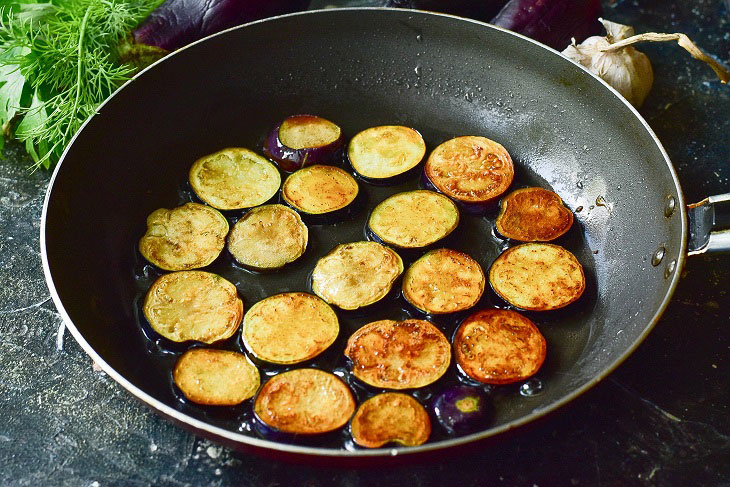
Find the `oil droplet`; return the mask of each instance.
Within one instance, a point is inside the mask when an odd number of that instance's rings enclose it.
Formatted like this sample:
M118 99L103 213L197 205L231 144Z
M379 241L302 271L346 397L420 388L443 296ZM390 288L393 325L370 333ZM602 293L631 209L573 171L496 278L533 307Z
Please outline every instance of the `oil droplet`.
M665 279L667 279L672 275L676 268L676 260L672 259L668 264L666 269L665 270L664 275Z
M664 210L664 215L667 217L671 217L674 212L676 208L676 200L673 195L668 195L666 199L665 207Z
M543 384L539 379L533 378L523 383L520 387L520 394L523 396L529 397L537 395L541 393L543 388Z
M579 213L583 210L583 206L578 206L575 211L577 212L575 213Z
M421 67L420 65L416 65L414 69L414 71L417 76L421 76Z
M661 263L665 255L666 250L664 246L660 246L655 252L652 257L651 264L656 267L657 266Z
M579 181L576 184L577 188L582 189L583 189L583 182Z
M416 37L417 42L422 42L423 40L423 36L420 34L419 33Z
M607 206L606 203L606 202L603 196L599 195L596 199L596 205L599 206L603 207Z

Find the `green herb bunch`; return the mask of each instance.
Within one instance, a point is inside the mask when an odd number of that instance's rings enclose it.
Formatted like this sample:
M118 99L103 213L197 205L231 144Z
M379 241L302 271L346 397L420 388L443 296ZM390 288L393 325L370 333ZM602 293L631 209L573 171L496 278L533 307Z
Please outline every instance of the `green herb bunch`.
M119 60L117 47L122 39L159 4L160 0L53 0L49 3L31 3L26 0L0 0L0 117L4 136L13 136L24 143L34 162L34 168L42 167L49 168L55 165L65 147L86 119L94 113L100 103L133 74L136 68ZM4 137L0 136L0 151L4 143Z

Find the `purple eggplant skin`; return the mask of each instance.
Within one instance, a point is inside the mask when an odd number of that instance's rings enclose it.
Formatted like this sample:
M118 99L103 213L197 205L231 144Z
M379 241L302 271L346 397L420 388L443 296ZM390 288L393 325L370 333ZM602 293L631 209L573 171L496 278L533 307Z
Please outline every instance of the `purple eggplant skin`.
M344 137L341 131L338 139L324 146L299 149L292 148L285 145L279 137L279 133L283 120L273 128L269 133L264 143L263 151L266 156L276 163L281 170L288 173L293 172L303 167L311 165L334 165L339 166L342 164L344 148ZM296 115L286 118L290 118L317 117L312 115Z
M158 48L167 51L172 51L207 36L241 24L277 15L303 10L308 6L310 0L166 0L146 18L144 22L132 32L133 43Z
M498 14L491 20L492 24L527 36L560 51L566 48L571 42L571 38L575 38L578 43L590 36L599 34L601 25L598 21L602 11L600 0L510 0Z
M502 9L508 0L406 0L386 0L385 7L403 8L407 8L439 12L486 21L488 21Z
M465 435L484 428L491 415L491 406L485 391L474 387L459 385L446 388L439 393L432 401L432 409L438 421L448 433L459 435Z

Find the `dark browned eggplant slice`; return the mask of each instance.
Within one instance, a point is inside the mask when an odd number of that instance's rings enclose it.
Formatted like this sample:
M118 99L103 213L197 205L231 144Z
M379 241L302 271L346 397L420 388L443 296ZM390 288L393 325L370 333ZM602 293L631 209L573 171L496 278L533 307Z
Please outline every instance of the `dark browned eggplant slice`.
M308 230L298 213L283 205L276 204L261 206L250 210L235 224L228 237L228 249L235 259L244 266L252 269L261 270L277 269L299 258L305 251L308 241Z
M349 339L344 353L352 362L353 375L362 381L374 387L392 389L406 389L423 387L436 381L445 373L449 366L451 358L450 344L441 331L428 321L415 319L402 321L383 320L370 323L357 330Z
M277 364L291 364L306 361L320 354L334 342L339 332L339 322L335 313L329 305L315 295L301 292L292 292L271 296L253 305L245 315L242 330L242 338L247 349L258 359Z
M245 355L231 351L214 349L194 348L184 353L178 360L173 370L173 378L176 385L188 400L199 404L221 406L231 406L236 405L254 396L260 384L260 377L258 369L251 363Z
M459 210L452 200L445 196L432 191L422 190L394 194L382 202L373 209L368 221L368 230L373 238L386 244L401 248L418 248L430 245L450 234L457 226L459 222Z
M396 182L400 179L399 176L407 174L422 161L426 151L426 146L422 136L414 129L403 126L388 125L369 128L356 134L351 140L348 147L348 158L352 167L359 176L371 183L385 183Z
M355 401L351 392L347 385L333 374L316 369L307 368L292 370L278 374L265 383L256 398L254 405L254 412L259 420L276 432L304 435L325 433L339 428L345 425L355 411Z
M217 258L225 245L225 237L229 229L228 222L220 212L211 207L195 203L186 203L185 205L172 209L157 209L147 217L147 231L139 242L140 253L150 262L160 268L168 271L189 270L207 266Z
M436 147L429 156L424 169L424 182L458 202L471 211L480 211L490 202L505 192L511 184L514 177L514 166L510 155L502 145L485 137L475 136L461 136L449 140Z
M565 234L570 228L573 222L573 213L565 207L560 196L553 192L539 187L531 187L514 191L502 199L500 212L496 222L497 231L502 235L508 238L525 242L546 241L551 241Z
M467 254L448 249L438 249L427 253L411 265L405 274L402 287L403 295L406 300L418 309L428 314L440 314L451 313L467 309L475 305L482 296L485 286L485 276L479 264Z
M318 261L312 273L312 291L328 303L346 310L354 310L377 302L388 294L397 278L402 274L404 268L402 259L396 252L376 242L362 241L339 245Z
M243 148L227 148L199 159L193 164L189 172L189 180L192 187L199 198L214 207L223 210L229 210L249 208L263 204L275 195L281 184L281 178L278 170L270 161L250 150Z
M409 395L390 392L377 395L369 399L360 405L351 422L351 431L353 439L358 445L368 448L378 448L393 442L406 446L416 446L425 443L429 438L431 431L431 425L428 413L418 401Z
M163 337L174 342L197 341L208 344L228 338L238 329L243 315L243 303L237 294L236 286L216 274L200 271L181 271L163 275L155 281L146 294L143 311L153 330Z
M479 311L471 315L462 322L454 338L454 350L456 362L464 373L479 382L491 384L507 384L525 379L535 374L543 364L546 354L546 340L531 320L512 310L489 309Z
M543 311L561 308L577 300L585 290L585 278L583 268L574 255L562 247L553 244L541 243L527 243L510 248L499 256L493 263L489 273L490 286L504 300L522 310Z

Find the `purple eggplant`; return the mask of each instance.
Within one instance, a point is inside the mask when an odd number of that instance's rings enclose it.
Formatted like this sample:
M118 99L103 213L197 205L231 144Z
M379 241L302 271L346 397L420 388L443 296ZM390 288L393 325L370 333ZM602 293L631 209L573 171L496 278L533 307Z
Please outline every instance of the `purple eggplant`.
M435 415L440 424L450 433L460 435L466 434L483 429L490 416L491 408L486 394L483 390L467 386L452 386L440 392L431 403Z
M573 37L578 43L592 35L598 34L601 26L597 20L601 13L601 5L599 0L511 0L504 7L490 22L494 25L499 26L527 36L558 50L564 50L570 43Z
M441 0L388 0L384 3L386 7L407 8L439 12L486 21L492 18L507 2L507 0L451 0L447 1Z
M149 15L132 33L134 44L172 51L201 38L244 23L272 16L303 10L307 7L309 0L167 0Z
M317 116L301 114L288 117L271 130L264 144L263 152L271 159L276 162L280 169L287 172L293 172L305 166L335 164L341 162L343 155L344 139L340 127L326 119Z

